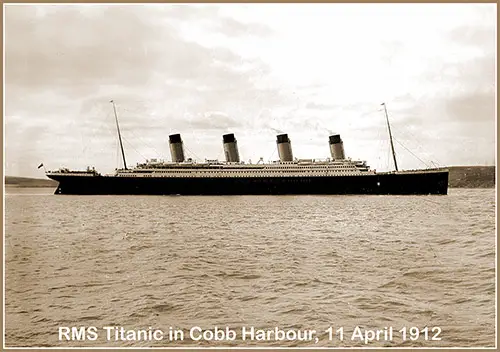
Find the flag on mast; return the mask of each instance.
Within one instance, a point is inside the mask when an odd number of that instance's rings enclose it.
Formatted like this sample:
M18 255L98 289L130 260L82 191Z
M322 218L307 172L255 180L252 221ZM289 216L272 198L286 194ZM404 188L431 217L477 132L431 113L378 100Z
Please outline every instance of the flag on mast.
M44 166L42 162L38 167L38 169Z

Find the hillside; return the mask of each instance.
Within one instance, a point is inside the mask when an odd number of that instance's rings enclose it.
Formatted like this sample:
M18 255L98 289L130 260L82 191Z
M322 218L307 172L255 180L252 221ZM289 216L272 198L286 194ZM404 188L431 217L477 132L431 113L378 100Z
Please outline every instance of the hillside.
M450 173L449 176L449 187L458 188L495 188L495 166L453 166L448 168Z
M57 187L58 182L48 179L40 179L23 177L5 176L5 183L6 187L49 187L53 188Z
M449 187L454 188L495 188L495 166L453 166L448 168L450 172L449 179ZM49 179L40 179L21 177L5 176L5 182L6 186L15 187L57 187L57 182Z

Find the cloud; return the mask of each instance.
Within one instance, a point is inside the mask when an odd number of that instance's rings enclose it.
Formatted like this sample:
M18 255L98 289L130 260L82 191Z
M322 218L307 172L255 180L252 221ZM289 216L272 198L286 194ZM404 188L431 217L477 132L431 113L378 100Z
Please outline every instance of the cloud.
M274 127L268 126L267 128L271 131L278 135L279 134L284 134L285 132L283 130L275 128Z
M423 121L437 119L450 122L457 121L466 122L484 122L489 124L490 128L494 128L495 114L495 99L496 91L495 80L496 74L495 69L496 55L487 49L477 57L459 62L432 64L422 79L428 84L435 83L435 89L429 89L429 93L414 99L414 106L409 108L421 113L419 119ZM493 42L489 42L484 48L494 46Z
M165 81L173 82L175 88L178 84L195 90L200 80L207 89L221 93L252 88L251 75L267 71L262 62L249 62L226 48L218 47L205 47L197 43L184 40L173 25L161 17L164 12L155 13L155 8L109 6L83 13L78 6L62 6L58 10L39 15L29 6L7 6L6 12L6 84L13 95L17 95L20 90L50 88L69 98L76 98L88 95L107 86L128 86L129 90L162 87ZM240 70L243 64L247 64L248 69ZM188 9L183 7L182 13L189 13ZM194 12L200 11L194 7Z
M67 93L69 86L75 86L80 89L90 85L103 84L136 84L145 83L153 75L154 70L142 71L137 70L140 64L155 67L158 63L159 45L150 45L151 37L157 40L176 40L171 31L158 31L155 25L147 24L131 12L114 8L107 8L90 16L83 15L76 7L64 7L57 11L29 18L27 14L32 13L28 6L7 6L6 11L6 85L19 85L37 88L44 86L62 87ZM28 12L18 17L26 7ZM127 23L127 27L120 25ZM121 43L125 40L126 44Z
M18 175L32 175L31 165L41 160L78 167L87 161L102 169L112 164L116 145L116 130L110 99L116 100L121 129L131 161L151 156L155 148L163 155L168 155L167 135L174 132L182 133L193 152L203 158L221 152L220 136L227 132L237 133L241 150L253 158L275 148L275 134L288 133L298 154L302 145L307 145L307 152L324 154L328 134L340 133L351 153L363 155L372 141L386 139L385 119L379 104L384 100L388 105L391 124L401 141L418 140L444 151L454 150L456 141L483 134L490 142L494 140L496 34L494 9L472 6L470 11L458 11L455 17L443 18L446 6L429 18L429 27L414 29L427 14L425 6L417 5L419 18L408 17L413 10L399 13L399 7L390 7L393 16L378 27L377 6L353 6L348 17L342 16L347 7L310 5L304 17L301 6L264 7L256 5L185 5L5 5L5 53L6 171ZM462 164L475 160L471 153L462 153ZM359 22L371 28L369 32L356 32ZM484 148L483 155L494 155L494 150ZM302 27L299 34L295 21L300 21ZM395 24L401 31L393 31Z
M202 114L198 114L194 116L189 117L189 127L193 130L206 130L213 129L211 130L221 131L239 128L245 125L243 119L238 119L223 112L207 112Z
M490 45L484 45L486 44L490 44L495 41L495 29L488 25L483 24L483 25L471 27L472 26L462 26L455 28L449 32L449 39L456 43L467 46L480 48L481 51L486 51L489 53L493 53L495 48Z
M178 5L166 6L159 6L155 7L155 11L160 10L171 20L185 21L192 20L209 19L218 18L220 10L218 6L209 5L177 4Z
M474 92L461 95L448 99L445 103L446 110L449 118L455 121L468 121L476 123L481 122L488 122L492 127L494 126L495 106L495 97L493 93L489 94L482 92Z
M6 116L22 116L22 122L16 124L17 138L33 138L33 126L48 126L43 130L38 129L37 142L59 139L59 145L52 145L52 151L73 149L71 138L61 138L69 133L76 140L91 140L95 142L93 148L102 149L112 143L114 136L112 110L108 100L114 99L117 103L123 134L155 135L157 130L168 131L185 128L196 130L238 127L265 107L283 100L280 92L269 86L259 87L259 81L270 71L262 61L244 58L226 47L206 46L183 38L174 20L196 19L202 14L216 26L221 24L242 30L244 26L236 21L217 18L217 8L182 6L167 7L123 6L99 6L93 7L68 5L46 6L17 5L6 7L6 41L5 45L6 69ZM27 147L12 143L7 152L7 158L18 159ZM7 132L15 129L11 122L7 127ZM71 131L66 130L68 125L75 126ZM15 137L9 133L8 140ZM211 114L214 110L222 113Z
M259 23L243 23L231 18L225 17L219 21L214 23L213 28L226 35L231 36L258 36L258 37L271 35L273 32L270 27Z
M338 109L339 107L339 105L327 104L311 102L308 102L305 107L306 109L319 110L329 110Z

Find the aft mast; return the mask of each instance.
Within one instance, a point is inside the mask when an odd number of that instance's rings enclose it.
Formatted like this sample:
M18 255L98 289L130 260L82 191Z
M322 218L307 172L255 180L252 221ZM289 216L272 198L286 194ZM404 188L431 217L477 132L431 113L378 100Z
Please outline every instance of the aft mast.
M126 160L125 158L124 149L123 147L121 135L118 122L117 114L115 105L113 100L111 100L110 103L112 103L115 117L116 124L121 150L122 155L123 159L124 169L127 170Z
M384 109L387 123L390 140L390 142L393 158L396 171L398 171L397 161L396 160L396 156L394 148L392 135L390 126L389 121L386 105L385 103L380 104L384 106Z

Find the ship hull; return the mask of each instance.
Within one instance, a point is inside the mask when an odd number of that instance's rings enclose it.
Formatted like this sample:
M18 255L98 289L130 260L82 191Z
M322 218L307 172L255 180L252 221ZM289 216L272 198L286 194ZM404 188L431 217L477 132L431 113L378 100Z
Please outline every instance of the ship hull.
M358 176L266 177L250 177L246 178L234 177L223 178L219 177L210 178L206 177L195 178L177 177L144 177L98 176L48 175L48 177L59 182L55 194L94 195L289 195L310 194L327 195L340 194L395 195L446 195L448 187L448 170L408 173L382 173Z

